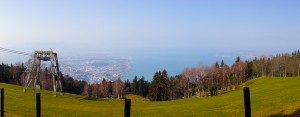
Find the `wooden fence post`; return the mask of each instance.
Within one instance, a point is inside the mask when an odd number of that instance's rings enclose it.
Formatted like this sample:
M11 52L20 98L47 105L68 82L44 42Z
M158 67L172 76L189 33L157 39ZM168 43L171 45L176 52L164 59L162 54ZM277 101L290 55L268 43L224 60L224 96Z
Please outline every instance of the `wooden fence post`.
M4 88L1 88L1 117L4 117Z
M41 93L37 93L36 96L36 115L37 117L41 117L41 100L40 97L41 99L40 94Z
M130 117L130 112L131 104L131 100L129 99L125 99L125 108L124 117Z
M243 89L244 93L244 103L245 113L245 117L251 117L251 112L250 97L250 89L248 87L244 87Z

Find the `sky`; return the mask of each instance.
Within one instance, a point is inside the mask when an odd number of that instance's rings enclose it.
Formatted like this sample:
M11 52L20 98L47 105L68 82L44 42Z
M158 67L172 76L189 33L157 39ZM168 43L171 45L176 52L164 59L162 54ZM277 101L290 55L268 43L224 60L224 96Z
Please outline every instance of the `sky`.
M206 52L220 57L255 54L256 55L283 52L290 52L299 49L300 35L300 0L189 0L128 0L124 1L114 0L91 0L87 1L77 0L53 0L49 1L31 0L26 1L22 0L4 0L0 2L0 47L3 47L30 52L34 50L51 48L62 53L79 53L96 52L124 56L153 55L161 56L170 54L173 55L189 55L193 56L196 53Z

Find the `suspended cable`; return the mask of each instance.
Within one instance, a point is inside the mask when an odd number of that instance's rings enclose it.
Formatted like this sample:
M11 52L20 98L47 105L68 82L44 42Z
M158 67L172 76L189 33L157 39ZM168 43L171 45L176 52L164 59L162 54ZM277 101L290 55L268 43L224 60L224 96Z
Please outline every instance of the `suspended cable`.
M23 55L32 56L32 54L25 52L13 50L5 48L0 47L0 51L2 51L10 53L19 54Z

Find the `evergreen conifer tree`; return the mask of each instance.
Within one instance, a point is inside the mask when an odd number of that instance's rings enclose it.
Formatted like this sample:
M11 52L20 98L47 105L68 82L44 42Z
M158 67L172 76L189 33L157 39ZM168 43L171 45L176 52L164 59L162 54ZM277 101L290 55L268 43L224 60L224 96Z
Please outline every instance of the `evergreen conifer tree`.
M162 101L169 100L170 92L170 85L168 77L167 72L166 70L163 70L163 72L159 71L154 74L152 82L149 88L149 99L152 101Z

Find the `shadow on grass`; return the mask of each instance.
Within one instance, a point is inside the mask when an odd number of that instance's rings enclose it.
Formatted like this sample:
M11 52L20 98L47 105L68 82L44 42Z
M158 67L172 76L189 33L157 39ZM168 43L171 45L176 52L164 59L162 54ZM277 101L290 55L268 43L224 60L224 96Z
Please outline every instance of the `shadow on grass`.
M283 114L284 110L283 110L278 114L271 115L268 117L300 117L300 109L299 109L294 112L290 114Z
M86 97L81 100L86 100L99 101L109 101L109 99L104 98L100 98L90 97Z

